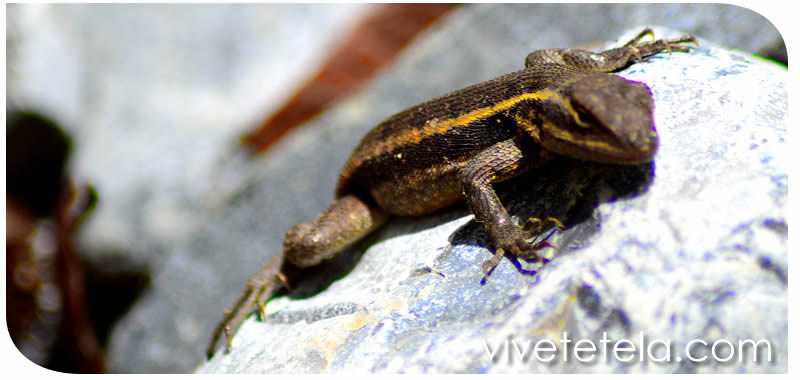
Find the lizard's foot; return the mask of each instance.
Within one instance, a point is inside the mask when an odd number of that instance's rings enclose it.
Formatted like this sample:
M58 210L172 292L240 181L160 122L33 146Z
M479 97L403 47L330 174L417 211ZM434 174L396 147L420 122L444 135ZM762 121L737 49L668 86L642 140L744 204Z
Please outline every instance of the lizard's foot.
M563 223L556 218L548 217L543 221L538 218L531 218L521 227L514 225L509 225L508 231L504 231L501 235L502 237L495 240L495 253L493 257L483 263L482 268L485 278L498 265L504 255L507 254L527 259L545 259L539 253L540 250L546 247L556 248L545 240L534 244L530 241L536 236L539 235L544 231L554 226L563 230L565 227Z
M644 57L665 51L671 53L672 51L689 52L692 48L682 44L691 43L698 47L698 41L692 36L684 36L674 39L664 39L645 42L640 42L641 39L648 35L655 36L651 28L646 28L622 47L628 49L637 60L641 60Z
M217 342L224 331L227 343L226 342L225 353L229 352L231 346L234 333L248 316L249 317L255 307L257 306L262 320L266 317L264 306L276 289L281 285L288 287L288 283L285 276L280 271L280 259L277 259L266 265L261 271L249 278L240 297L234 305L226 310L223 318L216 328L209 346L206 353L209 359L214 355Z
M562 230L566 228L564 224L559 220L555 218L551 217L547 217L544 222L539 218L529 218L528 220L522 228L526 233L534 235L539 235L545 230L551 227L555 226Z
M647 27L641 31L638 35L624 45L625 46L633 46L638 45L640 40L646 36L650 35L648 36L655 37L654 33L652 29L648 27Z

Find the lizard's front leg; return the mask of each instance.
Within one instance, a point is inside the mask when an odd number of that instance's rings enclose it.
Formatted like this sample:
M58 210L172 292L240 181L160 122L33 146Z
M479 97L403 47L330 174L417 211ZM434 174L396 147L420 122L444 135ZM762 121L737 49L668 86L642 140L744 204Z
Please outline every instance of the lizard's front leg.
M539 249L550 245L546 243L532 244L526 240L536 233L530 230L541 226L541 221L534 223L536 219L529 221L525 229L514 223L493 189L493 184L515 176L538 165L550 160L549 155L543 151L535 149L526 156L517 142L511 139L496 144L479 153L464 165L459 172L461 187L467 202L477 221L482 223L494 245L495 255L483 264L484 275L488 275L492 268L497 265L506 252L519 257L537 257Z
M621 47L596 53L580 49L571 48L563 49L545 49L532 52L526 58L526 67L534 67L538 65L552 63L564 65L583 70L597 72L612 72L623 68L633 62L664 51L669 52L675 51L682 52L690 52L690 47L683 44L690 43L697 45L696 39L692 36L685 36L675 39L664 39L644 42L640 40L648 35L653 36L653 31L649 28L645 28L634 38Z
M249 278L239 299L225 313L223 319L217 327L206 353L209 358L214 354L217 342L224 331L227 342L226 350L231 346L233 334L240 325L252 312L257 307L263 317L265 317L264 307L266 302L281 285L288 287L289 283L281 271L285 261L297 267L302 268L313 266L334 255L363 237L384 223L389 218L386 212L352 195L347 195L340 198L331 206L311 223L302 223L293 227L287 234L281 255L270 262L256 274Z

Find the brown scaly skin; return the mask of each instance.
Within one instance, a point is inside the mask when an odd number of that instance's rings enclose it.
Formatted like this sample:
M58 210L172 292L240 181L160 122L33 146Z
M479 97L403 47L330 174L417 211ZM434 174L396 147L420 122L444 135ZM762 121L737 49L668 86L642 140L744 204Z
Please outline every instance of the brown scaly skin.
M538 258L538 251L549 243L532 244L531 239L552 225L564 228L561 222L552 218L545 220L531 219L521 227L514 223L493 190L494 184L547 164L558 155L589 161L625 165L639 164L653 160L659 140L652 119L653 101L647 85L607 74L659 52L690 52L685 43L697 43L694 37L686 36L676 39L639 42L644 36L653 34L649 27L622 47L596 53L575 49L549 49L535 51L527 56L524 70L506 75L447 94L394 115L370 131L355 150L341 173L336 191L336 202L313 222L296 225L287 234L282 255L249 279L239 300L228 310L213 336L207 354L213 356L217 341L224 331L230 348L232 334L256 306L264 318L264 304L278 287L290 285L280 269L288 265L300 268L314 266L359 240L384 223L390 215L425 215L465 200L478 222L483 224L493 243L495 255L483 264L484 274L488 274L505 254L526 258Z

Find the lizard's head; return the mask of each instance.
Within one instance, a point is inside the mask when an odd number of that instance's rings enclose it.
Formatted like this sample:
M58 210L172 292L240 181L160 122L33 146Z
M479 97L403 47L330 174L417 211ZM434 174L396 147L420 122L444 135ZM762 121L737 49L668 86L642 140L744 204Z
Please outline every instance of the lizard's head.
M557 104L551 104L550 111L554 111L552 106L556 106L561 112L546 112L550 115L558 114L554 117L546 117L542 123L538 140L546 149L572 157L589 161L624 164L649 162L654 158L659 140L653 122L653 102L649 88L644 84L627 80L615 75L603 74L595 74L575 81L566 86L554 100Z

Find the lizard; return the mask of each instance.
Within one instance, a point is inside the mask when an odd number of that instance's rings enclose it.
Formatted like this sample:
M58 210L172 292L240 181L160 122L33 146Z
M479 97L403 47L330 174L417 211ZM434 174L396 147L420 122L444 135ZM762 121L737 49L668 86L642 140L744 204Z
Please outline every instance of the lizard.
M526 56L524 69L452 92L393 115L368 132L353 152L340 174L335 193L335 202L312 222L297 224L287 232L282 252L248 280L239 299L228 309L213 334L207 354L210 360L223 331L227 339L226 352L230 349L234 332L257 306L263 321L266 317L265 304L278 288L291 286L288 273L319 264L367 235L385 223L391 215L410 216L426 215L464 201L478 222L482 224L493 244L494 255L482 265L485 278L505 255L529 259L541 258L538 251L550 244L545 241L533 244L532 239L547 227L565 227L557 218L530 218L521 226L513 221L493 189L492 185L544 166L559 156L585 161L624 165L647 163L654 159L659 141L653 120L654 103L648 85L610 74L660 52L690 52L689 43L698 44L693 36L641 42L645 36L655 37L651 28L646 28L623 46L596 53L574 48L536 50Z

